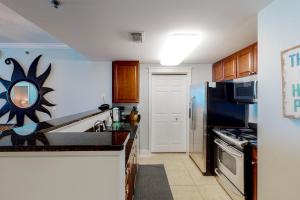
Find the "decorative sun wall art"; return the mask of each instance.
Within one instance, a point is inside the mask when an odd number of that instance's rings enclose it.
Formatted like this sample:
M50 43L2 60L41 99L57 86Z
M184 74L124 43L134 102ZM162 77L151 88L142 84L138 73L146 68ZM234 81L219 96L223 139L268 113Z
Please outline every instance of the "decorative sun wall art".
M26 116L34 122L38 123L39 121L35 111L39 111L48 114L51 118L51 114L45 106L54 106L56 105L51 103L43 96L46 94L54 90L48 87L42 87L45 81L49 75L51 71L51 65L50 63L46 71L39 76L36 75L38 63L42 55L39 55L32 63L29 68L27 76L24 71L20 64L13 58L7 58L4 62L8 65L13 64L14 69L10 80L5 80L0 77L0 81L6 90L6 91L0 93L0 98L6 100L6 102L0 110L0 117L4 116L5 114L9 112L8 122L12 120L16 115L17 126L21 126L24 124L24 120L25 116Z

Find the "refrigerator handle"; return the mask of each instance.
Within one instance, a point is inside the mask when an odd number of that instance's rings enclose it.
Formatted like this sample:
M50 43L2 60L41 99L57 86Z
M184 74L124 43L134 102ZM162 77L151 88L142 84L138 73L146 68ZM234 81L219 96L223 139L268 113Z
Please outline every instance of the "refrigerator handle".
M193 102L194 96L193 96L190 101L189 112L189 117L192 121L193 119Z
M190 126L193 131L194 129L194 115L193 117L194 113L194 109L193 111L194 107L193 109L194 99L196 97L193 96L190 101L189 114L190 122Z
M191 106L191 114L192 126L192 130L195 130L196 129L195 124L195 115L194 106L195 96L192 97Z

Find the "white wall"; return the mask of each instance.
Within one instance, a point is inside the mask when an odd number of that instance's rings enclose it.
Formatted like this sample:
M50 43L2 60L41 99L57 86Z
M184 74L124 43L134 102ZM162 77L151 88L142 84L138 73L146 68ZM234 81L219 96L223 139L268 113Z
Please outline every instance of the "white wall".
M140 69L140 96L139 111L142 117L141 120L140 124L141 136L140 135L141 143L141 149L147 151L149 150L149 95L149 67L164 67L156 64L141 64ZM210 64L186 64L188 65L183 65L178 67L192 67L192 84L198 84L205 81L211 81L212 77L212 65Z
M6 79L10 79L13 67L4 63L4 60L9 57L17 59L23 67L26 73L31 63L35 57L41 54L43 55L38 66L38 75L44 72L50 63L52 64L52 70L44 86L53 88L55 91L47 94L46 97L50 102L57 104L54 109L49 107L53 119L56 118L85 111L96 108L103 103L102 97L104 94L107 103L111 104L112 101L111 96L112 87L111 62L92 62L82 56L71 49L36 49L6 48L0 50L0 77ZM138 106L140 113L142 117L140 125L141 131L141 149L149 150L149 139L148 110L149 106L148 101L148 93L149 86L148 71L149 67L163 67L156 64L141 64L140 69L140 102ZM210 81L212 76L211 68L211 64L189 64L185 67L192 67L192 84L197 84L206 81ZM46 114L37 112L41 122L42 121L51 119ZM8 115L8 113L0 119L0 123L6 123ZM4 87L0 84L0 92L5 91ZM4 100L0 100L0 107L6 102ZM134 104L127 104L131 108ZM29 51L29 54L25 54L25 51ZM25 122L31 122L28 118Z
M299 13L300 4L300 0L276 0L259 13L258 23L259 76L258 74L259 85L258 92L259 90L258 127L259 134L258 139L258 194L259 200L295 200L300 198L299 182L300 178L299 170L300 168L300 120L294 120L283 118L282 105L281 70L281 51L300 44L300 11Z
M50 63L52 64L52 69L50 74L44 85L44 86L53 88L55 90L45 95L50 102L57 104L55 108L49 106L49 109L52 114L52 118L56 118L89 110L96 109L99 105L103 103L102 96L105 96L106 102L107 103L111 104L111 85L112 80L111 71L111 62L92 62L82 56L71 49L38 49L23 49L17 48L11 49L5 48L7 49L0 49L0 76L4 79L10 80L11 74L13 69L13 65L7 65L3 62L6 58L11 57L19 61L26 73L27 73L30 65L34 58L40 54L42 54L37 73L38 75L44 72ZM37 112L41 122L50 119L47 114ZM6 123L8 115L7 114L0 119L0 123ZM6 102L2 99L0 102L1 107ZM0 91L6 91L2 85L0 87ZM25 54L25 51L29 51L29 54ZM26 122L30 121L28 118Z
M212 81L212 64L195 64L191 65L187 65L191 67L192 67L192 85L196 84L200 84L206 81Z

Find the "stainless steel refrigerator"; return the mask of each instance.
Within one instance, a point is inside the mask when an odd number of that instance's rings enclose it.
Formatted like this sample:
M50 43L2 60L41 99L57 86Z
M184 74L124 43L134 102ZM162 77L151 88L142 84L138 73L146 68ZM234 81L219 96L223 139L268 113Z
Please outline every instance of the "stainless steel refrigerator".
M213 127L247 127L248 109L247 105L237 103L233 101L233 83L227 82L205 82L205 83L191 86L190 95L189 122L189 154L191 158L205 175L212 175L214 170L214 150L213 139L214 135L212 131Z

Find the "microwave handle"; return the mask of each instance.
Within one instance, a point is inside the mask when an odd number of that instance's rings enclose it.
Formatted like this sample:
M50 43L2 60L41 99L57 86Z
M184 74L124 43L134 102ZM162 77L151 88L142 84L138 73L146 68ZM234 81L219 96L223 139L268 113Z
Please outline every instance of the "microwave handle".
M255 99L259 98L258 97L258 92L257 94L258 90L258 87L257 89L258 85L256 80L255 82L255 86L254 89L255 95Z

